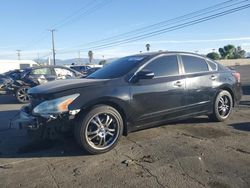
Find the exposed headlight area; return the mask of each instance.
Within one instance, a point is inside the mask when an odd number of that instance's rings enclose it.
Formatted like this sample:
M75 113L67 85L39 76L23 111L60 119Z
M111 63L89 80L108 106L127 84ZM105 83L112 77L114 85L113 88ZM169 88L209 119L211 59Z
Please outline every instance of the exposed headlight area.
M55 115L64 113L69 111L68 106L81 94L76 93L76 94L66 96L51 100L45 101L38 105L33 109L33 114L40 115L44 117L52 116Z

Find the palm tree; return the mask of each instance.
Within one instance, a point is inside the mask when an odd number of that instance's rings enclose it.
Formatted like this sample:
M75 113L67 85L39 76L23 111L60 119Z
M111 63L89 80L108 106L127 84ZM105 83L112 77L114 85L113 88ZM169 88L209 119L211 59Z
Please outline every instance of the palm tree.
M150 51L150 44L146 44L146 50L149 51Z
M93 52L91 50L88 52L89 62L91 64L93 57Z

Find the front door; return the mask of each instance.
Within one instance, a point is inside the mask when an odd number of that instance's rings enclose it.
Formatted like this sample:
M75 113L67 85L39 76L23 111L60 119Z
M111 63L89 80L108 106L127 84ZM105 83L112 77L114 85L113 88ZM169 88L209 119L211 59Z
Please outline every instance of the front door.
M136 109L133 115L137 126L163 122L170 119L173 119L184 114L183 107L185 104L185 81L184 77L179 74L179 64L176 55L165 55L158 57L147 64L142 70L152 71L155 75L153 79L142 79L135 83L131 87L131 92L132 98L131 102L134 109Z

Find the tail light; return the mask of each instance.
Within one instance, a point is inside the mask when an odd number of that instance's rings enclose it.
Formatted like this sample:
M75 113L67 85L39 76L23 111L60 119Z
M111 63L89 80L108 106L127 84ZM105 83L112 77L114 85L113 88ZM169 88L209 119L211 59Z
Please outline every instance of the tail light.
M240 73L236 72L232 73L232 74L236 79L239 84L240 82Z

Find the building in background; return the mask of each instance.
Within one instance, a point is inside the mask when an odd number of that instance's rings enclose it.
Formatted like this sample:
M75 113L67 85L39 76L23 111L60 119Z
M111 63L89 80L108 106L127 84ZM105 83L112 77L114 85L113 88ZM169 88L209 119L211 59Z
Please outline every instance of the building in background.
M18 69L22 69L30 67L39 66L39 64L32 60L0 60L0 74L8 71Z

